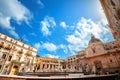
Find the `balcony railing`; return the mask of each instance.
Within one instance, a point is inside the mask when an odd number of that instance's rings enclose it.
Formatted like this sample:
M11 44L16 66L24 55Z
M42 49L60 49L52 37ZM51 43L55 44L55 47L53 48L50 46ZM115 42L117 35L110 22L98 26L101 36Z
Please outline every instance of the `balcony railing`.
M17 52L20 54L24 53L23 52L22 48L20 51Z
M25 62L17 60L12 60L13 63L21 64L25 63Z
M6 46L5 49L10 50L12 48L10 46Z
M28 51L26 53L27 56L32 56L32 52Z

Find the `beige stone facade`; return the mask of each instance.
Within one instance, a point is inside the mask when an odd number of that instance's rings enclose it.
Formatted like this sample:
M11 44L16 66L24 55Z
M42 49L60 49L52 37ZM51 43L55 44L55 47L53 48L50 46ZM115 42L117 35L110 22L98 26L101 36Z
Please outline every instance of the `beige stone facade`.
M8 37L8 36L1 33L0 34L0 74L9 74L13 75L18 73L16 72L26 72L30 71L29 72L34 70L34 65L36 60L36 56L37 50L34 48L26 44L19 40L16 40L10 37Z
M109 24L109 26L113 34L115 39L117 39L117 40L119 43L120 45L120 0L100 0L101 4L103 8Z
M117 41L115 41L105 44L102 43L102 41L94 37L94 35L91 35L91 39L89 42L88 46L85 50L79 51L77 55L74 55L66 58L62 60L63 59L44 57L40 57L42 56L36 57L37 50L34 48L18 40L16 40L5 35L0 33L0 74L17 74L17 72L34 72L32 71L39 72L80 72L89 73L100 73L120 71L120 46Z
M77 72L78 71L77 60L77 55L72 55L74 56L71 56L65 59L64 61L66 65L65 69L64 70L64 71L69 72Z
M38 58L37 56L37 63L36 61L35 71L38 72L60 72L64 70L62 68L63 60L55 58L43 57L39 56Z

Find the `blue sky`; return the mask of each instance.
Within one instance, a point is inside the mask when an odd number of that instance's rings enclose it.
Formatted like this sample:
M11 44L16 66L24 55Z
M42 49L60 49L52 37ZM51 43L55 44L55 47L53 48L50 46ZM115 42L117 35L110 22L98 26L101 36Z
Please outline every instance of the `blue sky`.
M38 55L42 56L46 56L60 58L65 58L69 56L77 54L78 51L83 50L87 47L90 39L90 34L92 33L104 43L107 43L113 41L113 37L110 30L109 30L107 21L100 3L99 0L0 0L0 32L9 36L16 39L22 39L24 43L28 44L38 49Z

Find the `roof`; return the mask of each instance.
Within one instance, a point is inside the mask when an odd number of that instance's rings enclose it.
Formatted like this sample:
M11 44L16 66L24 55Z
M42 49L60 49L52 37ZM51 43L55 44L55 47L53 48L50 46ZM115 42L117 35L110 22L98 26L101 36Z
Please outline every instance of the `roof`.
M91 35L91 41L90 39L89 44L97 42L101 42L101 40L95 37L93 36L95 35Z

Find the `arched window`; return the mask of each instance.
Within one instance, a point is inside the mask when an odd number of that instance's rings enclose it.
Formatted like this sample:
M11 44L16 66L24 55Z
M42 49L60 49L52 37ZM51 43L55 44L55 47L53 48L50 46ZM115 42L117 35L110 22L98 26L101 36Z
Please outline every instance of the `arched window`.
M90 48L92 49L93 53L96 53L95 48L95 47Z
M0 70L2 67L2 65L0 65Z
M112 58L111 60L110 58L110 62L113 62Z
M11 61L12 57L13 56L9 56L8 61Z
M0 47L3 47L4 43L5 42L0 42Z
M120 9L117 10L118 19L120 19Z
M5 59L6 58L6 54L3 54L2 59Z
M18 68L18 66L16 65L12 68Z
M95 49L93 49L93 53L95 53Z
M113 0L110 0L111 5L112 5L114 8L116 4L115 4Z

